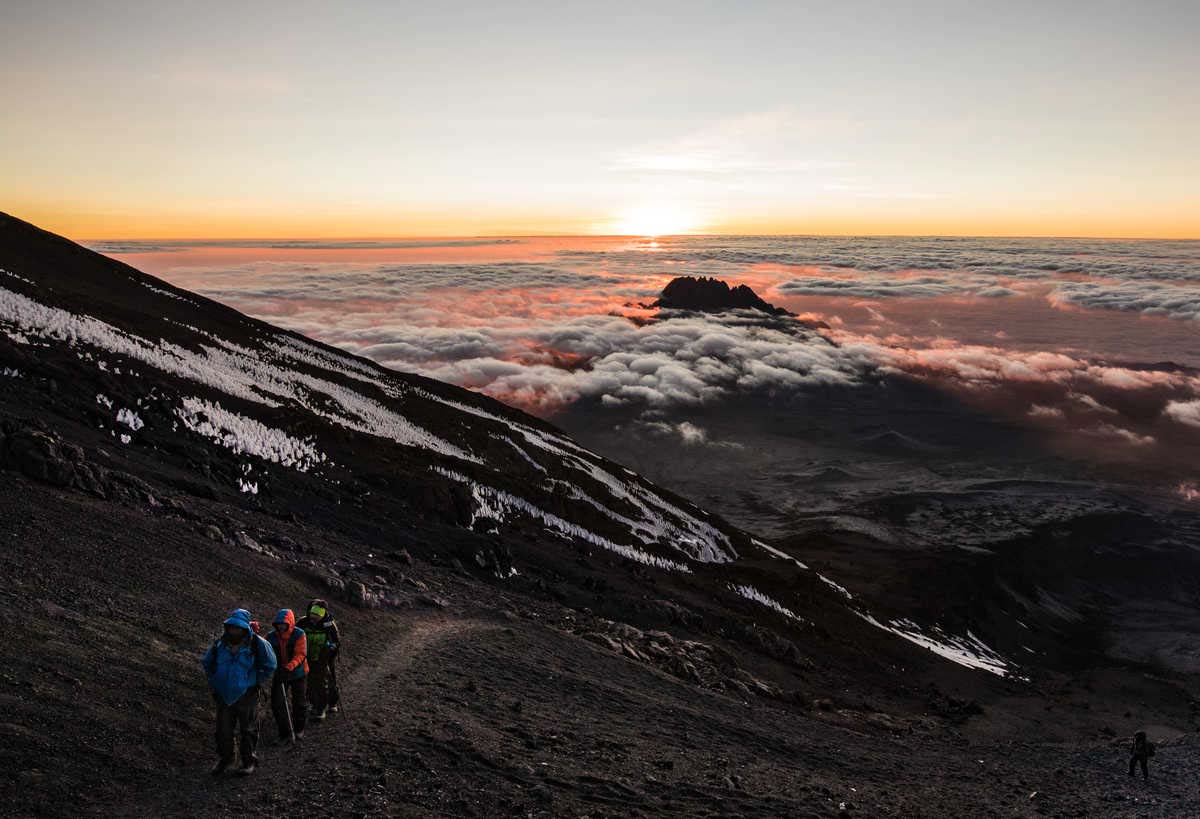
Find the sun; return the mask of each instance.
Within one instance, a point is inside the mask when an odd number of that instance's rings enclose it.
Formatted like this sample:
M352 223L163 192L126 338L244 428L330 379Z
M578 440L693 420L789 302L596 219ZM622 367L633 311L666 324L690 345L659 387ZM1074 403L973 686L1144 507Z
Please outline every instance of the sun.
M697 217L685 208L676 205L664 203L641 204L626 210L616 219L613 232L618 235L626 235L650 237L683 234L693 231L697 226Z

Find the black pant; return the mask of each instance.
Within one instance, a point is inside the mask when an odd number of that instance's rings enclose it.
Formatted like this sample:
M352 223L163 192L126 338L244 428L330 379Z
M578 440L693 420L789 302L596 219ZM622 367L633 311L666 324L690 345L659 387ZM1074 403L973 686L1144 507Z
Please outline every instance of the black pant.
M271 706L278 730L278 737L289 738L293 735L293 731L300 732L305 729L307 712L307 699L306 694L307 680L304 676L298 679L288 680L277 679L272 689ZM290 712L291 726L289 729L288 712L284 702L290 693Z
M328 682L327 701L329 706L337 706L340 701L340 694L337 677L337 654L332 654L328 659Z
M227 764L232 763L234 755L234 741L235 727L240 733L240 748L241 764L244 766L256 760L255 754L258 738L256 719L256 709L259 690L258 686L252 686L233 705L228 705L219 696L213 695L217 705L216 720L216 744L219 758Z
M1132 755L1129 764L1129 775L1132 776L1135 774L1135 767L1139 762L1144 780L1148 778L1148 772L1147 757L1139 755Z
M337 683L336 660L336 655L325 658L310 666L309 681L309 700L315 709L322 710L327 707L337 705L340 701L340 694Z

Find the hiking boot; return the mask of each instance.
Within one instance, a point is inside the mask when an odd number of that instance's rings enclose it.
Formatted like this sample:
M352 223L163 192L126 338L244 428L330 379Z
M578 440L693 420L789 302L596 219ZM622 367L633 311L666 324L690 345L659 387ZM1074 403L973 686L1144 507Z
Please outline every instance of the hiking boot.
M220 775L228 768L230 761L222 759L219 759L210 770L210 774L215 777Z
M317 720L325 720L327 716L327 708L321 708L314 711L313 718Z
M340 704L335 704L330 707L330 711L334 713L340 713L341 709Z
M304 734L304 730L298 730L294 735L294 739L298 741L299 740L303 739Z
M255 772L257 764L257 759L252 759L241 767L237 769L237 774L241 776L248 776Z

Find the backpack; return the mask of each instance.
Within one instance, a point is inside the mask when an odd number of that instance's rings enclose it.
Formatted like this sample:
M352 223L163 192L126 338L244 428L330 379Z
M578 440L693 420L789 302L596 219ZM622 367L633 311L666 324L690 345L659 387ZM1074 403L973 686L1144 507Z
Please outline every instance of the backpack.
M323 627L323 624L311 624L303 630L306 635L308 655L312 663L320 663L326 651L329 634L327 629Z
M257 669L260 659L260 652L259 643L260 639L256 633L251 632L249 636L253 660ZM215 657L220 646L223 635L219 635L214 641L212 647Z

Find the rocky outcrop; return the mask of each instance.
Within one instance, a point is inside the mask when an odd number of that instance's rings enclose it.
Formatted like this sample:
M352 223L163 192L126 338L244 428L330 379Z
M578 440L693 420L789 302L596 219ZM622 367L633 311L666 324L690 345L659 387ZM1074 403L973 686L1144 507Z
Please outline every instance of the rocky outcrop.
M640 629L628 624L597 618L594 622L575 628L577 634L603 648L637 662L651 665L677 678L702 687L743 697L760 696L779 699L785 695L779 686L758 678L741 667L732 653L717 645L697 640L680 639L665 631Z
M0 468L17 471L32 479L60 487L76 488L102 498L108 497L115 487L116 475L103 467L88 463L83 448L65 442L56 434L29 426L22 426L7 421L0 430Z
M751 309L778 316L792 315L789 311L772 305L761 298L747 285L738 285L732 288L722 280L706 277L678 277L669 282L652 306L661 308L691 310L703 312L720 312L737 309Z

